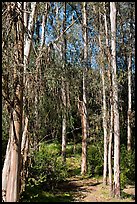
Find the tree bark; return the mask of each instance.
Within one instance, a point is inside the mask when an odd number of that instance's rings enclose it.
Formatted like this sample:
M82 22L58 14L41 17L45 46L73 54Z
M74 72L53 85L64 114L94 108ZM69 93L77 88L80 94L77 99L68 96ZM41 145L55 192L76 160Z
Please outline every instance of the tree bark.
M114 111L114 196L116 197L120 197L120 139L119 122L119 118L118 101L118 87L117 83L116 66L116 9L115 2L110 2L110 13L111 31L111 54L112 72L112 79L113 89Z
M130 151L131 149L131 103L132 105L131 96L131 92L132 94L131 89L131 82L132 84L131 79L131 54L129 54L128 65L128 112L127 116L128 120L127 133L127 150Z
M113 116L113 105L111 104L110 110L111 108L110 113L110 125L109 138L108 153L108 166L109 180L110 191L110 195L112 195L113 190L112 175L112 143L113 129L113 121L114 123Z
M63 105L62 120L62 156L63 162L66 162L66 126L67 120L66 116L67 102L66 84L65 79L64 81L64 77L62 77L62 99ZM62 56L63 60L63 67L65 73L66 62L67 62L66 56L67 44L66 38L66 35L65 33L63 37L64 45L64 49L62 46L63 54ZM66 2L64 2L64 13L63 28L63 32L66 28Z
M62 99L63 105L62 120L62 157L64 163L66 160L66 98L65 83L63 78L62 81Z
M27 75L27 69L29 65L29 61L31 49L33 32L35 16L36 12L36 8L37 2L31 2L30 5L31 10L29 14L25 12L24 13L24 25L26 33L25 31L24 34L24 70L24 77L23 81L24 85L26 87L25 91L27 96L29 93L29 79ZM27 176L28 168L28 162L29 146L29 142L28 127L29 121L28 112L25 110L23 112L24 123L21 146L21 154L22 158L21 159L22 163L21 168L21 184L20 182L21 192L24 190L25 190L25 185ZM24 10L27 10L28 6L28 2L24 2ZM24 97L24 104L26 105L27 108L26 109L28 109L27 104L25 104L26 101L25 96Z
M30 45L29 43L30 41L29 37L28 39L28 44L27 41L26 36L27 36L24 32L24 27L26 31L27 21L27 14L25 11L24 15L24 19L22 11L27 9L26 8L27 4L25 2L23 8L23 3L18 2L15 6L15 12L17 12L17 20L16 24L14 24L15 36L16 40L15 41L15 56L16 63L14 66L14 97L13 102L14 106L11 113L10 131L9 136L9 140L6 153L6 156L3 168L2 177L3 182L2 187L5 193L5 195L3 198L4 201L11 202L9 201L17 202L19 201L20 189L20 183L21 161L21 150L22 130L22 125L23 117L22 119L23 109L23 85L25 85L25 79L24 72L26 72L26 68L27 68ZM30 23L33 29L33 25L30 19ZM25 40L26 44L24 46L24 42ZM24 20L24 26L23 23L23 18ZM33 13L33 8L32 11ZM17 7L17 11L16 10Z
M83 2L83 31L84 47L84 60L83 77L83 94L82 109L81 107L82 112L81 116L82 128L82 155L81 170L81 174L83 175L87 173L87 107L86 90L86 83L87 67L88 52L87 45L87 28L86 30L87 22L87 13L86 9L87 3L85 2Z
M5 158L2 172L2 199L5 203L6 199L6 196L7 184L9 177L10 166L11 154L11 142L10 138L9 138L7 146Z
M22 158L21 162L22 166L21 171L21 191L22 193L25 189L25 185L28 172L28 161L29 145L28 130L28 118L26 115L24 129L22 137L21 148L21 156L22 156L21 160Z
M36 6L37 2L31 2L31 12L29 16L28 27L26 29L28 33L26 35L25 33L25 37L24 41L25 39L24 50L24 71L26 74L26 69L29 62L30 51L31 49L32 41L33 29L35 16L36 10ZM24 22L27 22L27 17L25 14L24 18ZM24 24L27 25L27 23Z
M104 3L104 22L105 26L106 42L106 50L108 62L108 78L110 87L109 92L110 92L109 94L110 108L110 112L108 109L108 117L110 122L108 128L109 126L108 132L109 130L109 136L108 153L108 171L109 181L110 191L110 195L112 195L113 186L112 181L112 144L113 128L113 112L112 95L112 89L111 72L111 55L109 50L109 46L108 31L107 21L106 12L105 1Z
M16 41L15 52L17 64L13 66L15 66L14 71L15 69L14 76L15 87L14 96L14 108L12 113L11 114L11 127L10 131L11 149L11 153L10 166L9 175L7 183L6 196L6 202L18 202L19 200L19 196L20 190L19 185L20 187L20 172L21 148L22 128L22 121L23 101L23 75L24 71L23 62L24 34L23 29L23 25L19 18L18 19L16 26L15 24L16 37ZM23 3L19 3L18 5L21 10L23 9ZM20 10L20 16L23 21L23 14Z
M107 149L108 145L107 138L107 113L106 98L105 82L105 72L104 68L103 55L104 57L103 49L101 41L101 23L100 8L99 9L99 22L100 26L99 41L100 48L101 66L102 67L101 70L102 83L103 93L103 108L102 106L103 112L102 110L103 114L103 122L104 138L104 161L103 176L103 184L106 185L107 185L107 163L108 153Z

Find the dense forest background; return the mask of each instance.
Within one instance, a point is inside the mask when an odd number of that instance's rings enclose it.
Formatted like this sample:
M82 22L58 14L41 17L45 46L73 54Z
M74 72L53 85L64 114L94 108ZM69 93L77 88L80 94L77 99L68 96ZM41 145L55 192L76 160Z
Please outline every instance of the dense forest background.
M109 185L110 195L118 198L122 195L122 191L127 184L134 184L135 180L135 2L2 2L2 164L3 168L2 175L2 197L3 201L24 202L37 200L40 193L32 194L32 189L41 189L46 192L53 191L58 188L59 184L72 176L78 175L84 177L92 178L97 177L101 178L104 186Z

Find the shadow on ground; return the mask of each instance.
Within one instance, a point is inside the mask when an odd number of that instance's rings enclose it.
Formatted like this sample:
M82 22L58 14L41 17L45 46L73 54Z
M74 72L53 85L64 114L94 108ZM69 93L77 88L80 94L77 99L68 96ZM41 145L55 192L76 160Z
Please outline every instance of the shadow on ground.
M135 200L135 195L131 193L122 192L121 195L122 200L123 199L130 198L134 200Z
M72 196L68 193L64 191L57 191L56 189L52 190L47 189L47 192L46 189L44 190L42 190L41 186L36 186L30 187L31 186L27 187L25 192L23 193L22 193L20 202L71 202L73 200Z
M35 185L31 186L27 186L26 190L21 196L21 202L72 202L75 200L74 195L75 194L80 195L81 193L81 191L86 191L86 187L87 186L93 186L101 184L99 183L94 183L90 182L86 183L86 185L83 183L84 181L77 179L69 181L64 181L60 183L59 183L58 187L54 188L54 190L49 190L51 189L46 188L46 186L37 186Z

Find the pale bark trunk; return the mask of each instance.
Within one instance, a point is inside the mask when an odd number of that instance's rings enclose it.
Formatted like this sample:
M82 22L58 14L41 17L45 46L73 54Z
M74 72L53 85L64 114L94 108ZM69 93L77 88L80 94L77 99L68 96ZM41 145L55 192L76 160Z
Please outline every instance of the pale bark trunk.
M49 3L45 2L45 13L42 17L42 27L41 40L41 46L42 48L45 42L45 24L47 17L48 8L48 4Z
M29 16L29 20L27 29L28 31L27 35L23 36L25 37L24 41L25 39L24 52L24 71L26 74L26 69L27 67L30 54L32 39L33 29L35 16L36 10L36 6L37 2L32 2L31 5L31 12ZM26 18L26 14L24 17L25 22L27 21Z
M131 54L129 55L128 64L128 112L127 116L128 120L127 133L127 150L130 151L131 149L131 103L132 105L131 96Z
M86 4L88 3L84 2L83 2L83 30L84 48L84 66L85 66L83 70L83 94L82 111L81 117L82 127L82 155L81 170L81 174L83 175L87 173L87 107L86 90L86 83L87 67L87 57L88 53L87 46L87 28L86 30L87 22Z
M103 121L104 137L104 162L103 177L103 184L106 185L107 183L107 160L108 156L107 152L108 154L107 148L108 144L107 146L107 116L106 111L107 113L106 106L106 99L105 86L104 75L104 71L102 72L102 76L103 92Z
M23 74L26 70L27 65L27 61L29 54L29 41L27 44L26 36L23 31L24 31L22 23L18 19L17 26L17 31L16 35L17 35L16 47L17 47L15 51L17 60L18 68L14 68L14 79L15 83L18 82L16 85L16 89L14 99L14 109L12 113L11 114L11 124L9 137L10 145L10 147L8 142L7 151L9 151L8 155L8 157L6 152L6 156L4 164L2 176L3 176L3 187L5 192L5 196L3 199L4 201L11 202L9 201L17 202L19 201L20 187L20 181L21 159L21 148L22 126L22 117L23 103L22 105L23 99L23 85L25 81L25 79L23 82ZM27 13L24 13L24 25L26 28L27 24ZM24 68L23 65L23 48L24 50L24 55L25 53L24 62ZM20 8L21 10L26 9L26 3L24 3L24 7ZM21 71L20 72L19 77L17 74L17 70ZM22 3L18 3L17 6L22 6ZM24 41L26 42L26 46L24 49ZM32 23L30 20L30 24L32 25ZM22 16L22 21L23 19L23 14ZM24 40L23 39L23 34L24 36ZM25 52L26 49L26 54Z
M25 29L27 32L28 33L24 32L24 77L23 82L26 88L26 94L30 93L29 92L29 80L27 76L27 67L28 69L30 55L31 49L32 40L34 23L36 11L36 2L32 2L31 4L30 2L31 7L31 11L30 14L24 12L24 23ZM22 157L21 159L22 163L21 170L21 184L20 182L21 193L25 188L25 186L27 175L26 176L28 169L28 162L29 146L28 129L28 122L29 124L28 117L28 112L23 111L23 118L25 119L21 145L21 153ZM24 10L28 10L27 9L28 2L24 2ZM25 102L25 97L23 98L24 102ZM28 19L29 16L29 21Z
M112 144L113 128L113 112L112 95L112 91L111 74L111 55L109 49L108 31L107 23L106 10L105 5L105 1L104 4L104 22L105 26L106 42L106 47L108 63L108 76L110 88L110 95L109 93L110 99L109 97L110 105L110 115L108 110L108 112L110 124L109 127L110 127L109 130L109 137L108 154L108 167L109 181L110 191L110 195L112 195L113 186L112 183Z
M66 117L67 99L66 86L66 82L64 81L64 77L62 77L62 98L63 106L62 121L62 158L64 163L66 160L66 121L67 123ZM66 36L65 33L63 39L64 43L64 47L62 47L63 53L62 52L63 56L62 54L63 60L63 69L65 69L66 65L66 60L67 62L66 55L67 44L66 37ZM63 28L63 32L66 28L66 1L64 4L64 13Z
M99 42L100 48L101 68L102 66L101 71L102 82L103 92L103 108L102 106L103 110L103 123L104 139L104 161L103 176L103 184L106 185L107 185L107 163L108 153L107 149L108 145L107 138L107 113L106 98L105 82L105 72L104 68L103 55L104 57L103 49L101 41L101 22L100 11L100 7L99 10L99 19L100 27Z
M63 114L62 123L62 156L64 163L66 160L66 114Z
M20 124L17 121L13 120L11 126L11 134L10 132L11 140L11 156L9 162L10 167L8 179L7 183L6 196L6 202L18 202L19 200L19 194L20 188L19 190L20 178L20 144L20 126L19 128ZM14 114L16 114L15 111ZM17 138L16 140L14 139ZM15 118L15 115L14 116Z
M2 198L5 203L6 200L6 194L7 184L9 177L10 164L11 156L11 139L9 138L7 146L5 158L2 172Z
M64 163L66 160L66 98L65 83L63 79L62 80L62 98L63 106L62 121L62 157Z
M112 177L112 142L113 128L113 106L111 103L110 118L110 128L109 135L110 133L109 137L109 141L108 154L108 166L109 180L110 191L110 195L112 195L113 188Z
M25 184L27 176L28 167L27 164L28 160L29 146L28 131L28 118L26 115L24 129L22 137L21 148L21 153L22 159L21 157L22 161L21 176L21 192L25 190Z
M39 124L39 120L38 107L39 99L38 101L39 95L39 93L38 86L39 88L38 83L39 69L39 64L38 62L36 70L35 83L35 89L34 94L35 94L34 98L35 102L34 100L35 104L35 125L33 137L34 137L34 142L33 146L34 144L34 149L37 150L38 150L38 136Z
M22 121L23 101L23 74L24 70L23 63L23 46L24 42L23 25L19 18L15 28L16 32L16 42L15 53L18 64L19 65L13 65L15 66L14 71L14 81L16 85L14 95L14 109L12 113L11 114L11 130L10 134L11 144L11 151L10 168L9 175L7 183L6 196L6 202L18 202L19 200L19 196L20 190L19 185L20 187L20 172L21 148L22 128ZM22 4L21 2L20 7L20 9L23 9ZM20 17L21 15L23 20L23 15L24 14L20 13ZM19 73L20 76L18 76L18 71Z
M112 72L112 79L113 89L114 111L114 193L115 197L120 197L120 136L119 123L119 119L118 102L118 89L116 71L116 9L115 2L110 2L110 13L111 31L111 54Z

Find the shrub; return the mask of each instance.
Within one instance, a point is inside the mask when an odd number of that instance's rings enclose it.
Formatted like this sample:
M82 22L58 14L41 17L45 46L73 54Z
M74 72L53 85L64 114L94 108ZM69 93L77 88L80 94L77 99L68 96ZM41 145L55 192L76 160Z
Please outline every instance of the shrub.
M103 156L102 158L103 153L103 149L102 144L98 142L98 144L97 145L91 144L93 145L89 145L88 150L88 173L93 176L96 175L102 175L103 165Z
M123 188L126 184L130 184L130 182L134 182L135 180L135 151L127 151L125 146L123 144L121 147L120 163L120 169L121 173L120 176L121 184L121 188Z
M66 166L62 164L62 158L58 155L60 154L59 151L60 151L59 146L58 144L46 144L42 143L39 151L33 153L32 162L32 164L30 170L29 169L30 175L30 181L34 183L34 185L40 185L44 188L48 189L52 189L57 186L60 181L65 180L67 173Z

